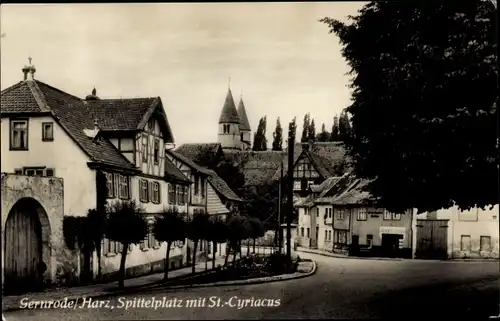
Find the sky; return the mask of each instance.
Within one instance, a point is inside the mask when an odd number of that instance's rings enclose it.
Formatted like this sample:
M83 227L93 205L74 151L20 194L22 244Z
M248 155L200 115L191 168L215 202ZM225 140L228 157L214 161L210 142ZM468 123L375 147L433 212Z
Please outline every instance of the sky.
M2 5L0 9L1 44L0 51L2 90L22 80L22 69L30 56L37 70L35 78L83 99L95 87L99 98L161 97L177 144L217 142L218 120L229 85L237 104L242 95L253 134L261 117L267 116L267 139L270 148L277 117L280 117L286 138L289 121L296 117L300 134L304 113L309 112L318 132L323 122L330 131L334 117L350 104L349 68L341 53L341 47L336 36L329 33L328 26L317 21L326 16L346 21L348 15L355 15L363 2L324 2L320 3L253 3L59 4Z

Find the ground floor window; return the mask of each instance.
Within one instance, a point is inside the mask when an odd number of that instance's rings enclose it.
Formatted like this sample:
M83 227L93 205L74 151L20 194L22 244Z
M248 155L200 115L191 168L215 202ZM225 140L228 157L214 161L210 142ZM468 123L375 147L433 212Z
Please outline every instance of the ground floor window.
M339 230L335 230L335 242L342 245L347 244L347 231Z
M490 251L491 249L491 237L489 236L480 236L480 251Z
M471 236L469 235L462 235L461 238L461 251L470 251L471 247Z

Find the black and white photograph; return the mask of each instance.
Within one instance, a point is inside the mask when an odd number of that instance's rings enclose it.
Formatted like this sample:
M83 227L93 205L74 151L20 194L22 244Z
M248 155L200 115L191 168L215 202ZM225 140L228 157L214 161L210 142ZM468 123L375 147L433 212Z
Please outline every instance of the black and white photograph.
M438 1L412 1L81 3L5 3L0 6L1 144L1 232L2 320L133 320L446 319L500 319L499 188L499 145L498 10L496 0Z

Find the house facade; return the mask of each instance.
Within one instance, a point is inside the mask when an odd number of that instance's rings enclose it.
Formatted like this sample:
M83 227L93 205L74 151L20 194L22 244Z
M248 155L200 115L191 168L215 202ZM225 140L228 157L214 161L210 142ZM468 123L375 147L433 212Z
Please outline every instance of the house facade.
M189 158L175 151L167 151L167 156L176 167L187 177L192 181L189 196L189 214L192 215L199 213L205 213L213 217L215 216L224 221L233 213L237 213L240 205L243 202L216 173L195 163ZM217 244L214 250L210 242L203 241L199 243L197 251L197 256L210 255L215 250L218 256L226 255L226 248L225 243ZM194 244L188 240L188 248L187 246L188 255L187 259L191 260L191 255L194 250Z
M94 88L92 94L82 99L35 79L35 67L30 65L23 68L24 80L2 91L1 96L1 171L17 175L58 177L64 181L64 216L84 216L98 205L98 172L106 176L107 198L108 204L121 200L135 200L142 208L148 221L152 224L155 216L169 206L175 206L181 212L188 212L188 200L180 201L191 183L165 156L165 144L173 143L173 136L160 98L108 99L99 99ZM136 275L162 269L166 248L155 240L151 230L142 244L130 246L127 258L127 275ZM102 272L110 278L114 277L119 266L121 245L104 238L102 256ZM81 258L78 269L69 273L90 276L97 274L97 258L94 252L93 257ZM177 265L185 263L186 247L182 242L175 245L171 255L173 264ZM172 203L172 195L167 192L171 186L175 186L177 200Z
M418 258L439 258L462 259L474 258L499 259L499 206L497 204L483 209L479 208L474 208L467 210L461 210L456 206L446 209L442 209L432 212L426 212L417 215L416 236L416 251L415 256Z
M410 210L404 213L392 213L384 209L375 207L371 195L363 189L368 183L347 174L341 177L333 177L329 178L319 185L311 185L309 189L310 195L303 201L297 205L299 212L298 238L300 246L324 250L342 254L411 257L413 245L414 211Z

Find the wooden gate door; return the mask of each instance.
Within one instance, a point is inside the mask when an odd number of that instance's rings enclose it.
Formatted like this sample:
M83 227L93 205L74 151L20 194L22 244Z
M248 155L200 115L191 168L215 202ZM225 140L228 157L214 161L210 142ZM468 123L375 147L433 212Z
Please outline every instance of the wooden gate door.
M8 216L5 229L5 255L4 260L5 264L4 268L5 278L4 287L6 293L20 293L33 290L38 286L41 279L40 265L42 260L41 224L35 208L28 206L23 206L22 201L13 207Z
M442 259L447 257L447 240L448 220L417 220L417 239L416 258L438 258Z

